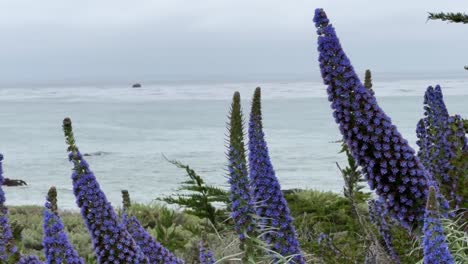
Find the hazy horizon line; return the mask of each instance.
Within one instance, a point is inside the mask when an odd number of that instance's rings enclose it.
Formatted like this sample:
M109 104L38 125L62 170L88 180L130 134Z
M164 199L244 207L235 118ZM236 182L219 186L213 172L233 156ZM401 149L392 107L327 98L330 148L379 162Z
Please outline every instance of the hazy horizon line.
M131 85L137 83L150 85L165 84L189 84L212 83L247 83L256 82L260 83L277 82L321 82L322 80L317 72L309 73L285 74L278 73L252 74L251 76L230 74L218 74L198 76L184 76L168 75L157 77L138 76L132 77L82 77L68 77L45 80L47 79L36 80L0 81L0 88L32 86L34 87L49 86L81 86L104 85ZM400 72L392 71L373 71L373 79L383 81L418 80L425 78L432 80L439 78L450 79L468 79L468 72L461 67L461 71L432 72L426 71L404 71ZM358 70L364 76L364 70Z

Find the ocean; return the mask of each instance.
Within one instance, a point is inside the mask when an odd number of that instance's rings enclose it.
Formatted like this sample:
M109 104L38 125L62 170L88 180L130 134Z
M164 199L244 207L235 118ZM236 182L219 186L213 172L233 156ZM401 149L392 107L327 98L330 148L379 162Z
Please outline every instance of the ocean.
M77 144L82 153L102 153L86 158L109 199L114 205L121 205L120 190L125 189L129 190L132 200L145 203L177 191L178 184L186 179L185 172L166 161L164 157L178 160L189 165L205 178L207 183L227 188L226 169L226 123L233 91L241 91L244 114L247 119L252 94L256 86L262 86L264 127L272 162L283 189L302 188L341 192L343 181L335 163L339 162L345 167L345 159L336 140L341 139L326 97L325 86L320 82L245 82L230 83L216 82L143 84L142 88L135 89L122 85L14 87L0 87L0 152L4 154L4 177L26 180L28 187L5 187L8 205L43 204L49 186L56 186L58 190L59 208L72 210L77 209L72 191L71 174L72 165L68 162L65 142L61 126L64 116L72 119ZM422 80L378 81L373 84L379 103L416 150L415 124L423 115L423 94L428 85L441 84L449 112L468 117L468 77L462 78L451 78L435 81Z

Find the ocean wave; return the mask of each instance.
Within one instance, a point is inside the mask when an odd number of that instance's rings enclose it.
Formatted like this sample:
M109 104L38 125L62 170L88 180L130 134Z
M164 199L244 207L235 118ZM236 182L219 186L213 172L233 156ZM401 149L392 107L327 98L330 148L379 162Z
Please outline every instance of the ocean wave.
M137 89L126 86L91 86L69 87L32 87L0 88L0 101L22 102L27 101L82 102L117 102L121 101L128 102L170 100L229 100L234 91L239 91L245 96L250 96L256 86L261 86L264 91L263 95L265 100L276 99L284 99L326 97L326 86L319 82L277 82L251 83L220 83L198 84L149 84ZM378 97L399 96L423 96L425 89L430 85L440 84L444 89L445 96L458 95L468 95L468 90L466 86L468 79L446 79L438 82L423 80L408 80L375 82L374 89Z

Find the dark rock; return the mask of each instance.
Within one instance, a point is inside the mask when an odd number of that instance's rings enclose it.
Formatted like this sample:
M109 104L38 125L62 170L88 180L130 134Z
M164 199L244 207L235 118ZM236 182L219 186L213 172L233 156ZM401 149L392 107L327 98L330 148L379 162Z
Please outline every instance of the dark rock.
M132 85L132 88L140 88L143 86L139 83L136 83Z
M108 152L98 151L97 152L85 153L84 152L83 156L88 156L86 157L93 156L101 156L107 154L108 154Z
M24 186L28 184L26 182L22 180L14 179L4 178L3 185L8 186Z

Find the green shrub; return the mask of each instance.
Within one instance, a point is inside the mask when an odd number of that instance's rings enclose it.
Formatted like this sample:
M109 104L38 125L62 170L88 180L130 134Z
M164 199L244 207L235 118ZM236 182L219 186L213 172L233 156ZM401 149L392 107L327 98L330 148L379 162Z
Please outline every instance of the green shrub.
M194 215L200 218L209 220L217 228L218 224L226 219L226 212L223 208L229 200L228 197L228 192L220 188L206 184L201 176L188 166L176 160L169 160L167 161L179 168L184 169L189 179L181 183L181 185L177 190L179 194L174 194L176 195L157 199L167 203L177 205L184 209L185 213ZM215 206L216 202L222 205L220 206Z
M285 198L286 198L292 214L295 219L295 224L301 244L301 248L308 254L315 257L319 256L327 263L343 263L343 261L363 261L364 251L364 245L362 239L363 235L360 230L358 221L353 217L348 199L332 192L325 192L309 190L286 193ZM328 239L319 243L319 237L326 235ZM364 204L359 205L364 207Z
M14 206L9 208L10 210L10 218L14 225L14 229L18 228L22 229L21 236L21 241L17 244L23 255L37 255L43 257L42 250L43 226L43 207L37 206ZM88 261L85 263L95 263L94 255L90 238L87 230L82 220L81 216L78 212L64 211L60 213L70 240L81 256L82 256Z

